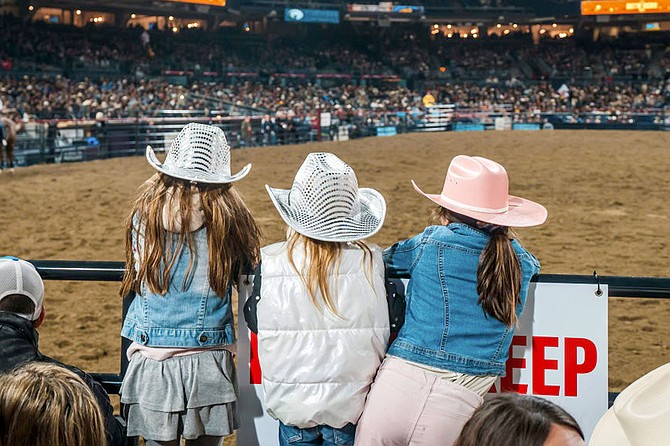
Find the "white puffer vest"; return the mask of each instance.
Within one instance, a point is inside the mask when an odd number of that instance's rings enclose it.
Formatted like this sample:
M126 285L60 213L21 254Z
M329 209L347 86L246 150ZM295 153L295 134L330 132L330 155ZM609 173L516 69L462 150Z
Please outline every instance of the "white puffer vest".
M362 411L367 393L387 348L389 336L389 320L384 281L384 267L381 248L375 245L369 245L372 252L372 271L363 250L354 245L346 245L343 250L337 276L331 276L329 283L332 297L340 314L339 318L326 309L318 309L311 301L305 286L288 261L285 241L263 248L261 270L261 298L257 305L259 358L263 374L263 382L268 413L285 424L305 428L323 425L340 428L349 423L357 423ZM299 267L304 262L303 249L299 245L294 251L295 264Z

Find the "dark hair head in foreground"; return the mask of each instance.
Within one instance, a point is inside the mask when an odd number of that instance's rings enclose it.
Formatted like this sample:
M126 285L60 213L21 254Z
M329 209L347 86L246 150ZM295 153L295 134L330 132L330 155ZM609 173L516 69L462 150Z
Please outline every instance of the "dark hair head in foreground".
M573 417L561 407L547 400L538 397L521 395L514 393L504 393L487 401L474 412L472 417L465 425L454 446L585 446L583 432Z

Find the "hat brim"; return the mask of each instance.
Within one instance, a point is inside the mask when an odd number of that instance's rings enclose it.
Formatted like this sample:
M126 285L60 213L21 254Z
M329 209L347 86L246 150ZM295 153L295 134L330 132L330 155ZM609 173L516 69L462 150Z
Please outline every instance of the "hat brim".
M386 203L383 197L378 191L368 188L358 188L358 197L360 204L360 210L356 215L343 219L321 219L317 216L303 216L290 206L289 201L290 190L273 188L266 184L265 186L272 201L285 223L297 232L312 239L330 242L353 242L367 238L377 233L383 225L386 212ZM308 222L312 220L319 225L300 224L301 219Z
M166 175L176 178L197 183L218 184L225 184L235 182L241 180L250 172L251 164L247 164L237 174L233 175L218 176L210 174L193 169L189 169L170 167L166 167L158 160L152 146L147 146L146 151L146 159L153 168Z
M446 201L438 194L428 194L422 191L413 180L410 181L416 191L437 204L456 213L470 217L482 222L489 223L501 226L516 227L530 227L542 224L546 221L547 216L547 212L546 208L538 203L522 198L510 195L508 199L508 211L501 213L492 213L476 211L458 206Z
M626 435L614 412L614 408L610 408L598 422L592 434L589 442L589 446L633 446Z

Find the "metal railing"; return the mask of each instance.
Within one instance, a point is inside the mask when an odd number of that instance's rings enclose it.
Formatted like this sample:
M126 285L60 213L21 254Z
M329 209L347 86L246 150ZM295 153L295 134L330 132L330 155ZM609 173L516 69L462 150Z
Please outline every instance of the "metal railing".
M612 116L602 113L576 114L568 113L543 113L529 115L515 112L503 104L486 110L455 107L451 105L440 105L425 110L405 111L369 111L363 116L338 117L333 114L327 124L322 125L318 114L299 117L282 114L272 115L270 125L260 116L226 116L195 110L173 110L158 112L162 117L126 118L99 120L44 120L25 124L25 130L18 135L15 151L16 165L23 166L41 163L55 163L91 160L144 154L147 144L159 150L168 147L181 128L190 122L199 122L217 126L223 129L232 148L297 144L318 141L338 140L412 132L458 130L487 130L495 128L496 118L508 118L511 128L530 123L538 130L545 122L558 129L622 129L653 130L670 129L670 116L667 109L651 109L643 113L630 113L625 116ZM243 132L243 121L248 118L251 127Z
M543 274L534 277L532 282L547 283L592 284L596 281L601 284L608 284L608 297L635 298L670 298L670 278L611 276L606 276L547 274ZM35 266L44 280L91 281L98 281L117 282L122 280L124 269L124 263L120 262L37 260L32 262ZM127 365L125 352L129 342L121 338L122 346L119 373L97 373L91 375L101 383L109 393L118 394ZM124 318L132 297L124 299L123 314ZM609 399L610 407L618 393L609 392ZM395 277L399 279L407 277Z
M146 146L150 145L158 150L168 147L172 140L185 125L191 122L198 122L217 126L223 129L232 148L241 148L266 145L298 144L313 141L318 137L309 124L286 120L276 120L269 133L261 128L262 118L257 116L250 116L251 131L247 134L242 133L242 124L245 117L206 116L191 112L174 111L173 116L157 118L135 118L113 119L103 121L89 120L51 120L39 121L27 124L24 131L18 135L15 151L16 165L24 166L42 163L57 163L109 158L144 154Z

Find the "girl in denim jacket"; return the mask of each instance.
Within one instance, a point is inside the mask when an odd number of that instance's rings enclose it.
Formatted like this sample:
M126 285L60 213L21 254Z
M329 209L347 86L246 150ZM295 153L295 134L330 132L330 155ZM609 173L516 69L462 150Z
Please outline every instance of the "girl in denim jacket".
M216 445L237 427L235 370L233 360L235 342L231 292L243 267L257 263L260 245L260 230L248 209L231 183L245 177L250 168L249 164L237 175L230 174L230 150L222 131L216 127L189 123L171 144L165 163L159 163L151 147L147 148L148 162L160 172L146 182L128 218L126 237L126 272L120 293L124 296L135 293L122 327L122 335L133 342L127 352L130 362L120 391L126 414L129 436L144 436L147 445L178 445L183 437L188 445Z
M439 205L436 215L440 225L427 227L421 234L396 244L383 252L388 272L409 275L405 323L390 348L373 384L357 430L357 445L452 445L463 426L498 377L503 376L514 329L525 303L531 277L539 272L539 262L514 239L509 227L524 227L543 224L548 213L542 205L508 194L508 178L505 169L496 162L480 157L457 156L450 163L442 194L425 194L413 183L416 190Z
M386 207L382 194L372 189L359 188L353 169L331 153L310 153L301 167L290 190L267 188L271 198L282 218L290 227L286 241L264 247L261 251L262 261L255 278L254 292L245 305L245 316L251 329L258 334L258 355L263 374L263 385L268 413L279 422L279 445L284 446L294 445L353 446L356 424L361 414L370 385L387 348L390 328L385 286L382 252L378 246L362 242L382 228Z

